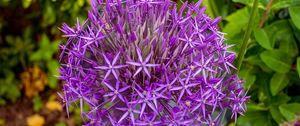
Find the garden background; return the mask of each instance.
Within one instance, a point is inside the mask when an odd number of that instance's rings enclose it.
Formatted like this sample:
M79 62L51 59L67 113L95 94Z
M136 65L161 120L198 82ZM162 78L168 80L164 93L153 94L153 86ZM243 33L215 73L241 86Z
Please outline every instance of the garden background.
M38 126L44 125L67 126L80 125L84 123L80 115L80 109L76 108L71 108L69 117L60 102L61 100L57 94L60 90L62 82L57 79L59 65L58 60L59 44L65 41L59 28L63 22L70 24L75 24L76 20L85 20L90 6L88 0L0 0L0 125L15 126L29 125ZM223 20L219 24L220 30L226 33L227 43L235 45L229 49L239 53L248 24L253 29L248 40L247 51L240 70L238 74L245 81L244 85L252 99L247 103L247 111L244 116L239 117L236 124L228 117L228 125L255 126L293 125L292 122L298 120L300 123L300 57L299 53L300 39L300 0L259 0L257 9L254 16L250 16L253 8L254 0L204 0L203 5L207 6L207 14L214 18L221 16ZM249 17L253 17L253 26L249 21ZM177 0L178 6L181 6L181 1Z

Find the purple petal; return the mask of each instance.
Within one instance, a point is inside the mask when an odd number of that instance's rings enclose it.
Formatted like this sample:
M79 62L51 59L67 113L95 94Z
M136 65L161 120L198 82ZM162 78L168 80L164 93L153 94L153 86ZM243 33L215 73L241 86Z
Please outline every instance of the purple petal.
M123 120L128 116L129 112L125 112L119 120L118 123L122 122L122 120Z

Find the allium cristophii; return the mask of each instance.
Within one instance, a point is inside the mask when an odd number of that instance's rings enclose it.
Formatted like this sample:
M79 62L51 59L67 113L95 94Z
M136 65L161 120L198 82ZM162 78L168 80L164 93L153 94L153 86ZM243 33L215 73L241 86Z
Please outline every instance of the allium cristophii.
M82 23L78 21L74 28L64 24L60 29L68 39L66 43L60 46L61 50L60 59L61 63L60 72L60 79L64 81L62 97L67 113L69 106L79 106L87 125L203 125L220 125L221 115L228 109L234 119L245 111L245 103L248 99L242 85L242 81L234 74L230 70L235 68L232 64L236 55L226 49L230 47L224 44L224 34L218 30L217 24L220 18L212 20L204 13L205 7L201 6L201 1L194 3L183 3L181 8L177 9L175 3L169 0L91 0L92 9L88 15L88 19ZM89 111L83 111L83 104L89 105Z

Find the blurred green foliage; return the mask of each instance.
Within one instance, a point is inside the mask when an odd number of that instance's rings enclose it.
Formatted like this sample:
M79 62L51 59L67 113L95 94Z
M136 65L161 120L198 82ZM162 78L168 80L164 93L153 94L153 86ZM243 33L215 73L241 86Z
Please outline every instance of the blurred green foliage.
M48 77L48 88L53 89L59 88L57 87L58 81L56 76L58 75L58 67L59 67L57 58L58 46L62 40L61 33L58 29L63 22L66 22L70 24L74 23L77 18L82 19L86 18L89 5L88 0L66 0L62 1L50 0L43 1L39 0L24 0L20 1L10 0L0 0L0 74L0 105L4 105L8 102L14 102L20 97L21 97L23 85L21 83L20 73L21 73L27 69L36 65L46 72ZM41 101L35 97L33 100L34 103L38 103ZM36 112L37 111L39 107L35 107Z
M255 21L255 26L247 46L247 52L243 61L241 70L238 73L241 78L245 80L245 88L249 89L248 95L250 95L251 99L247 106L248 109L244 116L240 116L237 122L237 125L244 126L272 126L280 124L286 121L294 120L300 112L300 57L299 53L300 39L300 0L259 0L258 8L259 8ZM208 7L208 14L213 17L219 16L223 16L223 21L220 26L222 31L226 33L227 43L236 45L230 49L236 52L240 50L242 41L250 16L250 12L253 6L254 0L225 0L221 2L217 0L206 0L205 3ZM218 8L218 10L214 10L214 8Z

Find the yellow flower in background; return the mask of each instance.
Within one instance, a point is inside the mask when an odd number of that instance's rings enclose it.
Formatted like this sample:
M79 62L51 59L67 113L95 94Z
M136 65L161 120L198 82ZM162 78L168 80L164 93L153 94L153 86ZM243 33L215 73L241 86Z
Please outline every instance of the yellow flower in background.
M60 103L56 101L48 101L46 104L46 108L50 111L52 112L53 111L62 111L62 107Z
M26 122L27 120L27 125L30 126L42 126L45 124L45 120L44 117L37 114L27 117Z

